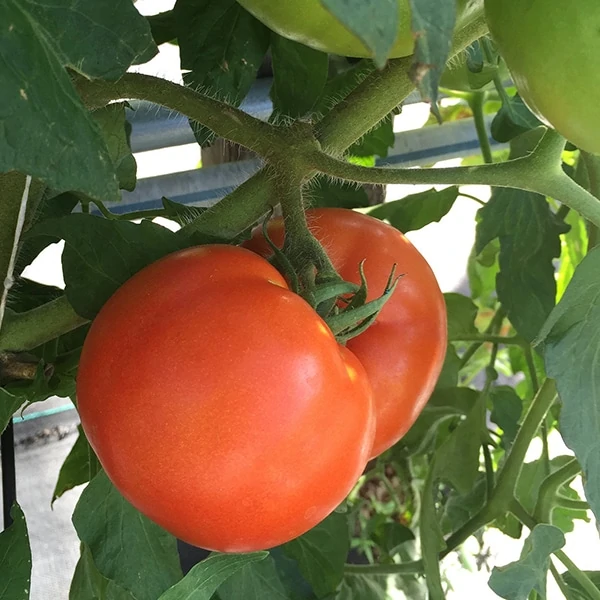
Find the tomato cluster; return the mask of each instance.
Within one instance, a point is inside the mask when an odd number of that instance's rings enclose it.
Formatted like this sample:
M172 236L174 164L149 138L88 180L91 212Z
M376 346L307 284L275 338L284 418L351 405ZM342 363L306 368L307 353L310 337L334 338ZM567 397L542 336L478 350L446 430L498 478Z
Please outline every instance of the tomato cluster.
M290 290L283 276L262 256L269 250L258 233L246 248L220 245L200 246L176 252L148 266L125 283L104 306L92 324L82 352L77 385L78 405L84 430L112 482L135 507L176 536L198 546L232 553L272 547L294 538L316 525L340 504L360 476L369 458L385 450L406 432L426 402L438 376L446 349L445 306L435 279L425 260L399 231L375 219L341 208L309 211L310 225L344 278L359 282L358 263L364 259L371 298L380 295L394 262L404 277L372 327L343 347L309 304ZM275 242L283 242L283 222L275 219L268 227Z

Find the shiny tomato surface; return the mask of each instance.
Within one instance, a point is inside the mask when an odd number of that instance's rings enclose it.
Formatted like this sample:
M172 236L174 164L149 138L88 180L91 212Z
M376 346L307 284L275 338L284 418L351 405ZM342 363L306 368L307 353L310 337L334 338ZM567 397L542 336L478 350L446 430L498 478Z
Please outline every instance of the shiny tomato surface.
M225 552L244 552L276 546L304 533L333 511L344 499L363 470L372 448L374 421L371 390L365 371L351 351L339 345L323 321L305 301L289 290L283 277L264 259L243 248L217 245L191 248L167 256L134 275L106 303L94 321L83 347L77 385L78 406L86 435L112 482L135 507L173 534L194 545Z
M351 210L335 208L323 208L306 211L311 230L324 247L340 275L348 281L360 283L358 264L363 260L369 291L368 300L374 299L382 294L393 265L397 263L397 273L403 275L397 287L372 326L363 333L348 342L347 346L364 366L373 390L376 412L376 429L375 440L371 455L377 456L398 441L409 429L426 404L434 388L444 361L447 342L447 332L445 302L433 272L424 258L402 233L382 221ZM282 219L273 219L268 226L268 234L277 245L283 244L284 228ZM270 255L270 249L258 229L253 238L246 246L265 256Z

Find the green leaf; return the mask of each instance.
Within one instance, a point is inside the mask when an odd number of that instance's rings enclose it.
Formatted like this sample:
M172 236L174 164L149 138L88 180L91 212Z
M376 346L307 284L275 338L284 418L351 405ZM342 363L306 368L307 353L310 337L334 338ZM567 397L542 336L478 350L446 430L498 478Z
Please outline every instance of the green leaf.
M478 311L477 307L469 297L456 293L446 293L444 296L446 306L448 323L448 338L451 340L459 340L467 336L478 334L479 332L475 326L475 320Z
M75 382L74 373L55 373L52 377L48 378L45 373L45 361L41 361L38 365L35 377L32 381L11 381L0 388L0 432L5 429L12 416L21 406L25 407L31 403L43 401L53 396L70 397L75 393Z
M431 466L424 484L421 501L420 536L422 557L430 600L445 600L445 595L442 586L439 562L439 554L445 547L445 543L440 526L435 502L437 474L435 461Z
M521 416L523 407L521 399L519 398L514 389L508 386L498 386L490 389L490 396L493 407L491 414L491 420L502 429L503 433L501 440L501 445L504 450L508 450L513 442L519 429L518 423Z
M572 278L576 268L585 256L588 246L588 238L585 219L575 211L571 210L564 221L571 227L561 238L561 251L560 260L557 277L557 302L563 296L568 284Z
M384 524L381 534L377 536L378 543L385 552L392 556L398 552L400 546L401 546L407 542L415 540L415 535L409 528L397 522L389 522Z
M0 534L0 600L28 600L30 596L31 573L32 563L29 539L25 517L19 505L15 503L12 507L10 513L14 523Z
M133 595L138 600L154 600L181 579L182 575L175 538L144 516L125 500L109 480L104 472L100 472L84 490L73 514L73 523L81 541L89 547L95 565L102 575Z
M130 222L109 220L88 214L73 214L57 219L49 219L35 226L30 235L51 235L65 240L66 244L62 259L67 295L69 301L78 314L91 319L114 292L129 278L144 267L165 255L183 247L185 241L166 228L146 220L142 221L139 225Z
M293 558L297 562L299 570L311 586L318 598L322 598L334 592L342 580L345 561L350 547L347 518L344 514L334 512L318 525L303 535L283 545L282 550L289 558Z
M445 358L440 375L436 384L436 389L455 388L458 384L458 382L461 360L452 344L448 344Z
M405 233L409 231L418 230L430 223L440 221L450 210L459 194L457 187L453 186L439 191L433 189L408 196L400 200L384 203L369 211L369 215L387 221L393 226Z
M568 600L590 600L590 596L584 589L577 580L570 572L566 571L561 575L565 583L574 595ZM587 576L598 589L600 589L600 571L583 571Z
M467 271L472 298L475 300L478 306L490 308L494 308L497 302L496 295L496 280L499 269L498 257L500 248L498 239L494 239L480 252L478 253L474 244L467 263Z
M320 98L314 108L315 113L326 113L336 104L340 102L361 82L369 75L374 72L375 68L372 60L364 59L351 65L344 61L344 68L340 68L338 72L327 81ZM338 64L330 60L330 67Z
M445 596L443 592L440 575L438 554L445 546L434 499L437 494L437 482L441 479L450 482L459 494L466 495L473 489L479 475L479 459L482 436L485 425L485 394L480 394L467 416L440 446L435 453L425 484L423 492L420 522L421 526L420 538L426 578L431 600L444 600Z
M339 592L334 600L389 600L390 597L387 592L387 578L384 576L368 576L353 573L344 577Z
M178 0L173 10L181 58L181 68L190 71L184 75L184 83L237 107L245 97L254 81L268 47L270 38L270 31L233 0L223 0L216 2L209 0ZM191 122L198 144L205 145L214 139L214 134L205 127L195 122Z
M279 577L275 561L269 556L263 560L248 564L229 577L219 588L218 593L220 600L238 600L242 598L246 600L287 600L292 597L285 588Z
M554 472L573 458L567 455L560 455L552 459L547 467L543 458L523 464L517 483L515 492L516 496L528 513L533 513L536 505L541 484L546 476ZM558 526L565 534L574 530L574 519L589 521L586 511L556 507L552 514L552 524ZM510 515L497 523L498 527L506 534L519 539L521 532L521 525L514 516ZM561 487L560 493L572 499L579 500L579 496L574 489L566 485Z
M131 150L129 141L131 126L125 116L126 103L114 103L93 112L92 116L100 128L116 173L120 188L131 191L135 188L136 180L137 165Z
M465 387L456 387L452 388L436 388L424 409L408 432L394 447L393 453L403 457L428 453L436 440L439 429L446 423L468 413L472 408L478 397L478 391Z
M171 200L163 196L162 202L166 215L165 213L166 218L171 219L183 227L193 221L207 209L204 207L198 207L179 203Z
M61 217L70 214L79 202L79 198L73 193L66 192L66 193L45 197L41 201L35 216L33 224L52 218ZM22 241L21 249L17 258L17 273L21 273L25 267L32 263L42 250L52 243L57 242L59 238L48 236L38 236L34 237L26 237Z
M6 0L0 6L0 62L11 66L0 69L3 84L0 102L3 107L3 134L0 140L0 171L16 170L30 174L58 191L77 190L93 198L104 200L119 199L118 188L112 164L97 126L80 101L63 66L68 65L87 75L119 78L135 58L149 58L155 50L146 20L142 18L128 0L119 0L118 4L104 0L82 6L75 0L64 0L48 5L27 1ZM110 52L100 50L110 47Z
M24 0L20 3L31 19L37 22L37 26L44 29L47 37L52 40L63 64L91 78L116 80L122 76L132 64L146 62L156 55L158 50L152 39L149 24L139 13L129 0L99 0L83 4L77 0L56 0L51 3L40 3L35 0ZM38 29L38 36L44 34ZM69 31L71 35L65 35L65 31Z
M347 154L353 157L367 157L376 156L384 158L388 156L388 150L394 146L395 140L395 136L393 128L394 120L394 112L385 118L375 127L348 149Z
M11 419L24 402L22 397L10 392L4 388L0 388L0 434L4 431L8 425Z
M118 585L113 581L106 578L99 572L95 564L90 550L85 544L81 544L81 554L74 573L69 592L69 600L136 600L131 594Z
M560 417L560 432L567 446L573 451L583 468L586 497L596 517L600 519L600 447L598 440L600 417L600 397L597 391L600 386L600 372L597 367L600 348L600 281L598 274L600 267L600 248L595 247L583 260L577 268L573 277L562 298L550 315L541 332L539 338L543 345L546 368L549 376L555 379L562 406Z
M278 546L270 550L270 555L274 562L279 577L286 591L290 596L290 600L318 600L310 584L303 575L300 570L298 561L286 555L284 546Z
M444 533L449 534L457 530L463 525L484 506L487 494L486 489L486 477L485 473L479 473L474 486L467 494L461 495L453 489L444 506L444 511L441 520L441 525Z
M89 444L80 424L78 427L78 437L69 454L61 467L56 485L53 493L52 504L67 491L72 489L77 486L89 482L100 470L100 464L94 452Z
M328 71L328 55L300 43L289 40L271 32L271 50L273 73L273 82L270 93L273 103L275 114L296 118L303 117L312 111L320 97L327 81Z
M312 207L338 207L351 209L364 207L369 205L369 198L364 188L353 184L342 182L334 182L324 177L318 177L308 190L307 196Z
M153 39L157 45L172 41L177 37L177 31L174 17L172 9L154 15L146 16L149 23Z
M251 563L264 560L268 556L268 552L255 552L244 554L212 554L206 559L195 565L183 579L167 591L161 595L159 600L210 600L219 586L238 571Z
M398 1L382 2L378 0L320 0L324 7L332 13L347 29L358 37L373 55L375 63L379 67L383 66L394 44L398 31L399 12Z
M491 129L491 135L498 142L505 143L522 134L543 125L529 109L518 94L509 99L508 103L504 103L492 122Z
M516 330L528 341L533 340L538 334L545 320L554 306L556 290L553 259L560 255L560 235L566 231L564 223L556 219L544 197L534 193L498 187L484 208L478 210L478 220L476 236L476 251L481 252L493 239L498 238L500 243L499 270L496 283L498 296Z
M437 0L410 0L412 29L416 42L411 77L419 89L423 100L431 102L433 111L440 122L441 116L437 106L439 82L449 55L456 19L456 2L441 2Z
M485 396L480 394L467 416L458 426L436 452L435 465L437 476L451 483L454 488L463 495L469 492L473 487L477 478L479 463L480 448L485 426Z
M542 598L546 598L546 581L550 560L550 555L555 551L563 547L565 542L564 535L558 528L543 523L535 526L524 544L520 559L503 567L494 567L489 582L490 588L501 597L510 600L527 600L529 594L532 590L536 590Z

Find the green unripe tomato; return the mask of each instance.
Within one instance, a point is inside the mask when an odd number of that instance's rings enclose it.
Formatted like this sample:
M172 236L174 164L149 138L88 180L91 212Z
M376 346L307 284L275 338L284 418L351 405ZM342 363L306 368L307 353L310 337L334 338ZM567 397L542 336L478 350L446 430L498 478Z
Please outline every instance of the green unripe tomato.
M485 12L490 31L511 72L515 84L521 96L530 109L543 121L580 148L593 153L600 153L600 67L598 61L600 54L600 3L596 0L485 0Z
M373 55L356 36L349 31L328 11L324 8L319 0L238 0L238 2L258 19L278 34L324 52L351 57L370 57ZM414 39L411 29L410 9L408 0L398 0L398 34L390 55L391 58L407 56L413 53ZM482 0L457 0L457 27L462 26L474 19L482 8Z
M442 74L439 86L454 91L468 92L489 90L494 87L493 81L487 81L482 85L473 85L477 80L478 74L470 74L467 62L467 56L465 52L448 63ZM499 74L502 80L507 79L508 73L503 61L498 68ZM489 74L486 80L491 76Z

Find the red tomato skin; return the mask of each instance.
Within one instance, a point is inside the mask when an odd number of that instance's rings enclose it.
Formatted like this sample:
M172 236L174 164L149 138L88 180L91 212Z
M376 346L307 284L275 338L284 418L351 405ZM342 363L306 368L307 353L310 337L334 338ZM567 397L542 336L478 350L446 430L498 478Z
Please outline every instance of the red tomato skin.
M395 291L371 327L347 343L347 348L353 352L365 368L373 390L376 416L376 434L371 456L377 456L399 441L412 425L430 398L442 368L447 346L447 326L445 302L434 274L425 259L402 233L384 222L352 210L337 208L320 208L307 211L307 218L312 232L321 243L341 276L349 282L360 283L358 264L365 259L364 269L368 284L368 301L379 297L383 292L393 264L398 264L396 273L402 275ZM271 251L257 228L252 239L244 245L266 257ZM284 230L281 218L270 221L268 229L270 236L277 246L283 244Z
M187 249L163 258L134 275L107 302L94 321L83 347L77 383L78 406L83 428L104 469L122 495L148 517L184 541L207 549L225 552L246 552L273 547L303 534L332 512L344 499L362 472L370 453L374 432L373 395L361 364L347 349L339 345L325 324L305 301L290 291L281 275L264 259L242 248L214 245Z

